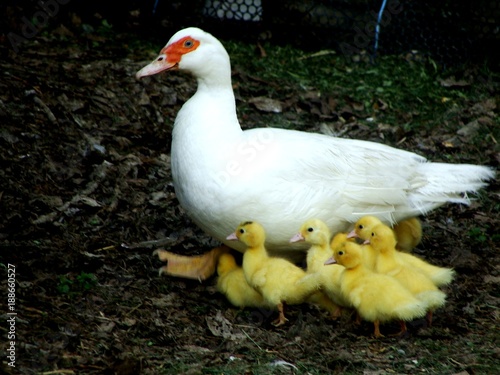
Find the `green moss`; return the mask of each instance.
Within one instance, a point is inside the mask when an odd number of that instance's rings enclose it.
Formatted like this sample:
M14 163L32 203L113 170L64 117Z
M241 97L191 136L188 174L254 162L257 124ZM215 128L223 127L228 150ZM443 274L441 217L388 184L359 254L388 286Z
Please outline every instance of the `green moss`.
M312 54L287 46L283 47L264 44L267 57L259 57L254 46L230 41L224 43L231 57L234 70L245 72L265 82L269 82L269 91L271 95L277 84L282 90L287 87L300 88L305 92L318 89L322 94L332 94L339 99L341 105L345 97L364 104L366 116L377 115L379 121L390 124L404 125L406 129L423 126L429 128L450 121L457 120L455 109L463 107L467 102L484 100L491 96L488 81L494 86L500 79L500 74L491 71L484 67L480 67L477 76L477 82L471 79L471 83L448 87L443 83L445 79L463 74L463 68L456 72L438 70L435 63L428 59L420 62L409 61L399 56L386 56L378 58L375 64L367 63L350 63L343 56L334 53ZM491 127L496 139L499 137L500 121L497 117L495 126ZM375 103L380 101L387 104L388 109L383 112L377 111ZM471 77L460 79L467 82ZM484 139L485 134L481 134L479 139ZM411 122L404 121L411 117Z

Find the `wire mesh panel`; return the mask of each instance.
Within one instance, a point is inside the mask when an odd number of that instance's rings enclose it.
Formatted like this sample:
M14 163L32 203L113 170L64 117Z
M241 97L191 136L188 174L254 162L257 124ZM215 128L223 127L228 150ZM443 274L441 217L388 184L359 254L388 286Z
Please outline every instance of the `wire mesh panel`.
M421 55L427 55L444 64L450 64L475 58L487 57L494 60L500 52L500 2L496 0L482 0L475 2L460 0L443 0L439 2L427 0L309 0L270 1L251 0L206 0L203 12L205 16L223 21L251 21L257 24L259 32L266 31L275 41L293 44L306 48L335 48L347 56L363 54L374 56L375 52L383 54L412 52ZM378 43L376 43L376 31L378 27Z
M203 10L204 15L222 20L226 19L229 20L252 21L261 21L263 10L261 0L206 0Z

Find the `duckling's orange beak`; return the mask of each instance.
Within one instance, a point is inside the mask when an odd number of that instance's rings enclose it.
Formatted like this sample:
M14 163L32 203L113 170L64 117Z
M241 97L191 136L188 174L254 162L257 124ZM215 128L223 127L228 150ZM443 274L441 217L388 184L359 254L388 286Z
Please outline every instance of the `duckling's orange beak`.
M226 237L226 240L238 240L238 238L236 234L236 232L232 233Z
M301 233L298 233L294 235L289 241L291 243L299 242L301 241L305 241L305 239Z
M359 237L357 233L356 234L355 230L353 230L347 234L346 238L357 238Z
M331 257L325 261L324 264L325 265L335 264L338 262L333 258L335 257Z

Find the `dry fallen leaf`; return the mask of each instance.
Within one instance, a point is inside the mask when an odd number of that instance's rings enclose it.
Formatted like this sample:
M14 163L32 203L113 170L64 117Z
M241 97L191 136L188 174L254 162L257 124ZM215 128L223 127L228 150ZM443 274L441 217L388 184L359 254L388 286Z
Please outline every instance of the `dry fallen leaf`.
M80 198L80 202L84 203L86 205L92 207L101 207L102 205L94 199L89 197L83 196L81 197Z
M125 318L122 323L127 326L130 327L134 326L137 322L137 320L132 318Z
M102 332L111 332L116 325L114 322L110 321L111 322L105 322L101 324L98 328L99 331Z
M457 87L466 87L471 85L471 82L463 80L456 80L456 78L452 76L453 77L451 77L444 79L440 79L439 82L443 87L452 87L450 88Z
M473 120L459 129L460 130L457 130L456 134L465 138L468 140L478 133L478 132L481 127L481 126L478 120Z
M169 307L174 306L178 304L178 297L176 293L171 293L167 295L161 294L160 294L158 298L154 297L150 298L151 301L153 306L162 309Z
M500 284L500 276L487 275L483 277L483 279L485 283L490 283L498 285Z
M206 319L207 325L210 331L214 336L219 337L223 337L224 339L237 340L241 340L245 338L245 334L238 332L234 332L235 330L232 324L229 320L224 317L221 311L217 311L216 317L207 316Z
M264 112L281 113L283 109L282 103L280 101L273 99L265 97L256 97L249 99L249 103L253 104L257 109Z
M489 113L497 108L496 101L494 98L491 98L475 104L472 108L472 111L476 113L482 113L489 114Z

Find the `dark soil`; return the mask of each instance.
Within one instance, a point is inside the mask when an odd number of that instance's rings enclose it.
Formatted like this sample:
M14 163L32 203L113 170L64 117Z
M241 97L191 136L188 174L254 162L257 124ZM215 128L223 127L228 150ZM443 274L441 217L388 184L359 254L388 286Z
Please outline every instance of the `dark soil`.
M387 373L494 374L500 373L498 340L500 185L494 180L469 207L447 205L423 218L424 239L415 252L436 264L455 267L458 277L447 290L447 305L436 312L433 327L426 327L423 321L412 322L407 337L373 339L371 324L356 326L348 313L336 322L328 320L325 313L307 305L288 309L289 324L275 329L271 324L275 313L250 309L239 312L214 290L214 278L201 282L157 276L161 263L151 254L158 246L182 254L203 253L216 244L193 225L176 200L171 178L169 157L171 129L176 113L196 88L193 79L178 72L138 82L133 75L154 56L128 35L75 34L63 27L24 44L18 54L2 46L0 90L0 211L1 267L15 266L15 313L15 368L8 366L8 324L2 324L2 372L17 374L84 374L319 373L383 374ZM498 148L456 139L456 134L440 128L405 131L363 126L352 115L343 128L345 137L378 140L383 132L386 143L400 147L425 155L431 159L498 166ZM289 103L292 96L300 97L284 109L301 130L319 130L314 124L324 119L320 111L329 105L296 86L261 81L235 68L234 80L244 128L282 115L263 113L246 100L273 92L273 97ZM465 123L474 119L479 103L472 100L457 110ZM498 115L498 96L491 95L488 112L479 116L494 118ZM383 326L383 333L396 332L397 325ZM7 301L6 282L2 281L2 301ZM2 303L3 321L7 321L7 304ZM443 142L450 138L458 143Z

